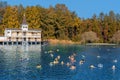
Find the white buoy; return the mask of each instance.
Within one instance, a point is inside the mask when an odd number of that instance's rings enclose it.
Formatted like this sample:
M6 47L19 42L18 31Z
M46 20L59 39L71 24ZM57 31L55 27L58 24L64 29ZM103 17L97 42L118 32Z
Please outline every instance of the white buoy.
M70 59L70 55L68 58Z
M47 51L43 52L46 54L47 54Z
M83 63L83 61L80 61L79 64L82 65Z
M63 63L65 62L61 61L61 65L65 64Z
M55 50L58 52L59 52L59 49Z
M50 50L49 49L48 53L52 53L54 51Z
M116 68L114 64L112 67L112 70L115 70Z
M70 65L70 63L68 61L66 65L69 67Z
M53 58L54 55L52 54L49 55Z
M116 58L115 60L112 61L115 63L117 63L118 62Z
M58 64L60 62L58 60L54 60L53 62L54 64Z
M42 67L39 63L36 67L37 69L41 69Z
M77 67L73 65L69 68L72 70L75 70L76 68Z
M85 58L84 54L83 56L82 54L82 58Z
M91 70L92 69L96 67L94 65L90 65Z
M81 60L80 60L79 64L81 65L86 61L83 59Z
M53 66L53 62L49 62L51 63L48 65Z
M100 58L99 54L97 57L98 58Z
M99 63L98 66L99 68L103 68L103 64Z
M56 57L58 58L57 59L59 60L60 59L60 55Z

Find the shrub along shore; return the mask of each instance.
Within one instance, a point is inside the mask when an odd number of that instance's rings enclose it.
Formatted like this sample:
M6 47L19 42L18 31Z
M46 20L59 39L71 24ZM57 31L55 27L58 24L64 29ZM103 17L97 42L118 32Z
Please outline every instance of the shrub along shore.
M83 44L80 42L74 42L70 40L62 40L54 39L50 39L48 40L50 44L54 45L55 44ZM108 43L84 43L84 45L116 45L118 44Z
M82 44L79 42L74 42L70 40L62 40L54 39L50 39L48 40L50 44Z

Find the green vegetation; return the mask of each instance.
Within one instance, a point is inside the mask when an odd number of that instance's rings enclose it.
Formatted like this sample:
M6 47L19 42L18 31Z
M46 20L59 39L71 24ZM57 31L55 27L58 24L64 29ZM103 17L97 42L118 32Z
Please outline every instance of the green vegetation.
M64 4L56 4L56 6L51 6L48 8L44 8L38 5L36 6L31 6L23 7L22 5L16 6L10 6L5 2L0 2L0 35L3 35L4 33L4 29L7 28L19 28L21 23L22 23L23 16L25 13L29 28L40 29L42 30L42 35L43 39L57 39L77 41L81 41L83 38L83 36L81 36L86 34L84 33L87 32L89 33L87 34L90 38L89 34L93 37L89 41L87 37L87 41L83 41L86 42L116 42L117 40L117 43L120 42L119 38L114 38L118 35L117 34L116 32L120 30L120 14L116 14L112 11L109 12L109 14L105 14L102 12L97 16L95 13L92 18L84 19L82 19L75 14L75 12L71 12ZM91 35L93 34L93 36Z

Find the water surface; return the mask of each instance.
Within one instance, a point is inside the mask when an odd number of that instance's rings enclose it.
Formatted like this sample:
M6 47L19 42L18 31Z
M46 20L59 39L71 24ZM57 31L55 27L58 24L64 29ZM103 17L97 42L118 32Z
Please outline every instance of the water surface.
M0 80L120 80L120 47L118 46L92 46L74 45L51 45L41 46L37 45L39 46L22 46L24 47L18 46L1 46L0 49ZM71 66L73 65L77 68L73 70L71 70L69 65L68 67L66 64L68 62L70 63L69 55L70 56L74 54L77 54L74 57L76 61L77 62L72 63ZM57 57L60 56L59 63L57 64L50 65L50 63L54 61L56 57ZM84 64L80 65L79 63L81 59L83 59L85 60ZM99 69L98 64L102 64L104 66L100 68ZM92 68L91 70L90 65L94 65L95 67L93 70ZM115 70L112 69L113 64L115 66ZM41 65L41 68L37 68L38 65ZM64 63L62 66L61 61L65 62Z

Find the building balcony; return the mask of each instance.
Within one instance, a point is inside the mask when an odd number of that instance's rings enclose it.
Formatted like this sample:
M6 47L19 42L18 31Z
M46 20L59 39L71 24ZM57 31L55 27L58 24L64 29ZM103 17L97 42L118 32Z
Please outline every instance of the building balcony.
M28 35L24 36L20 35L13 35L11 36L5 36L8 37L32 37L30 38L35 37L42 37L37 35L36 36L34 35L35 36Z

